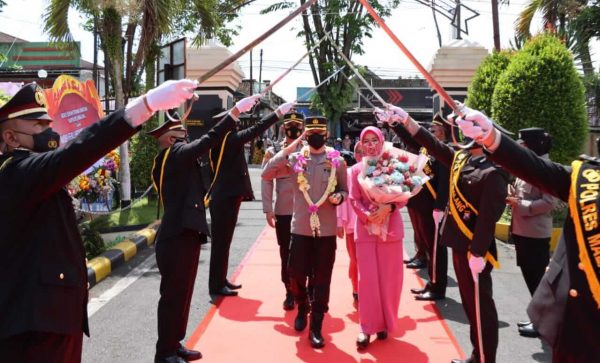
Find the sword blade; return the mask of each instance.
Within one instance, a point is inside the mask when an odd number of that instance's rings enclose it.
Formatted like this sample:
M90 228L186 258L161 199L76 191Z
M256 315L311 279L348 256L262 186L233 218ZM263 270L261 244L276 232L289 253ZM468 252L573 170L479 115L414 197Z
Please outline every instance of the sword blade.
M327 38L328 37L331 44L336 50L338 54L345 62L350 68L357 77L366 87L378 100L382 105L384 108L386 103L383 99L363 77L355 66L350 60L343 52L340 48L338 44L334 42L332 38L327 34Z
M335 76L345 68L345 66L341 66L343 67L338 68L335 72L323 80L317 85L305 92L300 96L296 98L297 99L293 102L297 102L299 100L304 98L316 90L324 84Z
M271 28L237 52L207 72L198 79L199 83L202 83L232 63L267 38L286 24L291 20L314 4L318 0L308 0L307 2L298 8Z
M371 16L388 35L401 50L405 55L415 66L431 86L440 96L451 109L459 115L462 115L461 111L453 99L445 90L421 64L404 45L396 36L367 1L368 0L359 0Z
M276 79L272 82L270 84L267 88L261 92L261 95L265 95L280 81L288 74L294 69L311 53L327 38L327 34L322 37L322 38L318 40L319 41L303 55L300 59L284 72Z
M475 293L475 300L477 331L478 336L479 358L479 363L485 363L485 360L483 348L483 340L481 323L480 300L479 291L480 293L480 288L478 276L474 279Z

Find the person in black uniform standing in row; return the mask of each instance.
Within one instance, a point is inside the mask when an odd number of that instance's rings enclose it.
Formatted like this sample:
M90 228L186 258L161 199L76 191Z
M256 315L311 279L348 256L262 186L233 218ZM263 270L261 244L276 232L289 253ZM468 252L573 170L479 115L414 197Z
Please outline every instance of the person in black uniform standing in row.
M480 290L479 294L483 348L486 363L495 363L498 341L498 318L492 291L491 271L497 255L494 235L496 223L505 209L508 175L486 158L481 147L475 144L473 149L456 151L444 143L439 141L429 132L420 126L401 108L389 105L387 110L393 115L385 119L389 122L399 122L395 127L405 127L408 132L440 162L450 169L449 212L444 223L441 242L452 248L454 269L456 274L463 307L470 323L470 337L473 347L472 355L465 360L456 359L451 362L480 362L480 356L475 305L475 288L474 279L478 277Z
M429 260L428 250L433 243L433 223L431 220L431 211L435 197L432 195L430 189L425 193L419 193L410 199L406 205L413 230L415 249L415 254L412 258L403 261L408 269L420 269L428 266ZM405 131L405 135L398 134L407 151L417 155L421 150L421 146L412 139ZM428 172L432 174L431 164L429 161L424 168L424 172ZM434 176L430 175L431 179Z
M519 178L564 201L569 203L569 213L563 227L563 232L548 267L528 307L528 313L534 327L545 342L553 347L553 363L597 363L600 353L600 261L598 254L600 231L599 216L600 160L584 156L568 167L540 157L533 152L520 146L512 140L496 131L491 121L480 112L464 108L465 120L456 120L464 134L478 141L490 152L490 158L504 167Z
M239 114L250 110L256 101L257 97L250 97L240 101L224 119L212 128L209 132L193 142L188 143L186 130L181 123L168 121L148 133L157 139L161 150L155 158L152 173L152 182L159 196L159 201L164 207L164 215L156 237L155 247L157 264L161 275L160 298L158 305L158 340L156 346L155 362L174 363L200 359L202 356L200 352L186 349L181 343L185 336L193 291L199 260L201 243L205 242L209 233L203 201L205 191L202 184L198 158L204 154L229 131L235 128Z
M34 84L24 85L0 110L0 133L4 148L0 163L0 360L8 362L54 362L69 363L81 361L83 333L89 335L87 312L87 272L84 247L78 228L71 198L65 188L68 183L102 157L135 134L139 128L155 111L171 109L192 97L198 82L186 80L166 82L129 103L125 109L117 110L84 130L74 139L61 147L58 134L50 127L51 121L46 113L44 91Z
M407 205L415 233L415 239L417 234L425 243L429 259L428 269L429 281L424 288L414 288L410 290L415 296L415 300L431 301L445 298L447 283L447 271L448 259L446 246L437 241L437 247L434 246L436 229L434 224L438 224L438 237L441 233L440 223L448 202L449 178L449 169L429 154L429 161L423 170L431 179L426 183L423 192L410 199ZM442 143L448 143L450 135L450 127L443 120L441 114L437 113L434 117L430 129L432 134ZM426 152L428 151L415 141L404 127L395 127L394 131L412 153ZM435 266L435 273L436 281L433 280Z
M260 135L279 120L282 116L291 110L293 103L283 103L274 112L264 117L254 125L244 130L228 132L218 146L211 150L210 160L213 173L211 186L207 194L206 200L210 207L211 223L211 249L209 279L209 293L213 296L235 296L241 285L235 285L227 280L227 274L229 258L229 252L240 207L242 200L254 200L247 164L244 155L244 144ZM251 97L260 98L260 94Z

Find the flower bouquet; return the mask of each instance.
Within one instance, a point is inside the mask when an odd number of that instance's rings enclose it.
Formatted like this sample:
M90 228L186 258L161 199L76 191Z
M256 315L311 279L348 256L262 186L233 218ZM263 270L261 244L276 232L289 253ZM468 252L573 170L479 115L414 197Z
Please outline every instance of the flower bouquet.
M376 210L379 204L398 203L406 203L410 198L418 193L429 178L422 170L428 160L427 156L423 154L416 155L400 149L394 148L391 143L385 142L383 152L379 157L363 156L361 163L361 171L358 176L358 182L365 195L370 199L372 211ZM387 229L389 221L389 215L382 224L368 223L367 228L371 235L376 235L385 241L387 237Z
M71 181L67 188L71 196L80 200L82 206L86 205L91 211L91 205L95 203L100 203L105 204L102 209L107 211L110 210L111 204L110 200L116 184L118 183L114 176L119 169L120 159L117 151L112 151L85 173L81 174Z

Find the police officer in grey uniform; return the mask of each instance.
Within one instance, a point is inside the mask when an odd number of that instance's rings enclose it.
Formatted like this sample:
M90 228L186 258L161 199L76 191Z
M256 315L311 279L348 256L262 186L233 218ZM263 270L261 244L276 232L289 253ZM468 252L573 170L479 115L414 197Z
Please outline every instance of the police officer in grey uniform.
M287 264L289 253L292 214L293 210L293 191L296 181L292 178L293 170L289 167L281 170L275 175L272 174L267 177L263 176L261 183L261 189L263 210L266 215L267 223L276 230L277 244L278 242L281 261L281 279L285 286L286 290L286 295L283 305L284 310L292 310L294 307L294 298L289 285L289 277L287 271ZM296 112L291 112L284 115L284 121L283 128L285 132L285 141L281 143L276 143L266 150L262 165L264 167L270 159L280 151L282 147L289 145L301 135L304 128L304 115ZM273 192L274 188L276 194L275 207L273 211ZM297 152L302 145L298 144Z
M507 204L511 206L512 214L510 229L512 239L515 245L517 265L520 267L529 291L532 297L543 276L548 265L550 256L550 243L552 231L552 217L551 212L554 207L554 198L533 185L517 177L513 184L509 186L509 194L507 198ZM519 143L543 158L548 159L551 143L550 135L543 128L528 128L519 130ZM530 321L523 321L518 323L518 330L521 335L536 338L538 334Z
M341 156L335 156L333 149L324 147L327 136L327 119L323 117L310 117L305 119L305 135L309 145L303 147L299 153L292 153L299 143L298 139L275 156L266 164L262 177L270 177L291 166L295 172L303 174L292 177L297 183L294 189L294 205L292 223L292 231L288 269L291 289L298 305L298 313L293 327L298 331L303 331L307 324L307 312L311 310L309 340L312 347L319 348L324 347L324 340L321 331L324 314L328 311L328 306L333 265L335 260L336 240L336 206L342 203L348 196L346 166ZM331 188L329 181L335 167L335 187ZM311 282L310 295L307 291L307 281L309 277ZM303 176L308 185L299 183ZM311 187L304 193L300 188ZM317 204L323 199L323 204ZM306 199L310 199L310 206Z

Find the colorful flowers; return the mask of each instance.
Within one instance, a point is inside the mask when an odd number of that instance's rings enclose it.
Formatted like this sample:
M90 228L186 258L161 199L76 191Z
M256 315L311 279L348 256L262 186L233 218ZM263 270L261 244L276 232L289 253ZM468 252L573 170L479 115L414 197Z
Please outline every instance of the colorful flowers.
M326 157L331 167L330 174L328 180L328 184L323 195L319 198L317 202L313 202L308 192L311 187L304 173L307 165L307 160L310 156L310 152L309 148L305 146L295 157L296 161L292 169L297 173L297 181L300 192L301 191L308 206L308 212L311 214L309 219L311 228L313 232L313 236L320 236L320 221L318 215L319 207L326 201L328 196L335 191L335 188L337 184L336 171L340 164L341 158L341 154L336 150L330 148L326 148Z
M416 159L409 165L409 157L402 155L397 157L386 151L377 159L370 159L366 160L367 165L365 171L365 177L371 180L374 185L379 187L384 185L391 186L405 186L409 189L405 191L410 191L417 187L421 187L424 183L421 177L412 175L417 171ZM407 188L402 188L403 192Z
M89 204L100 201L107 202L114 189L117 182L113 175L119 170L120 157L116 151L112 151L101 160L94 165L89 171L76 177L67 187L68 192L73 197L84 201Z

